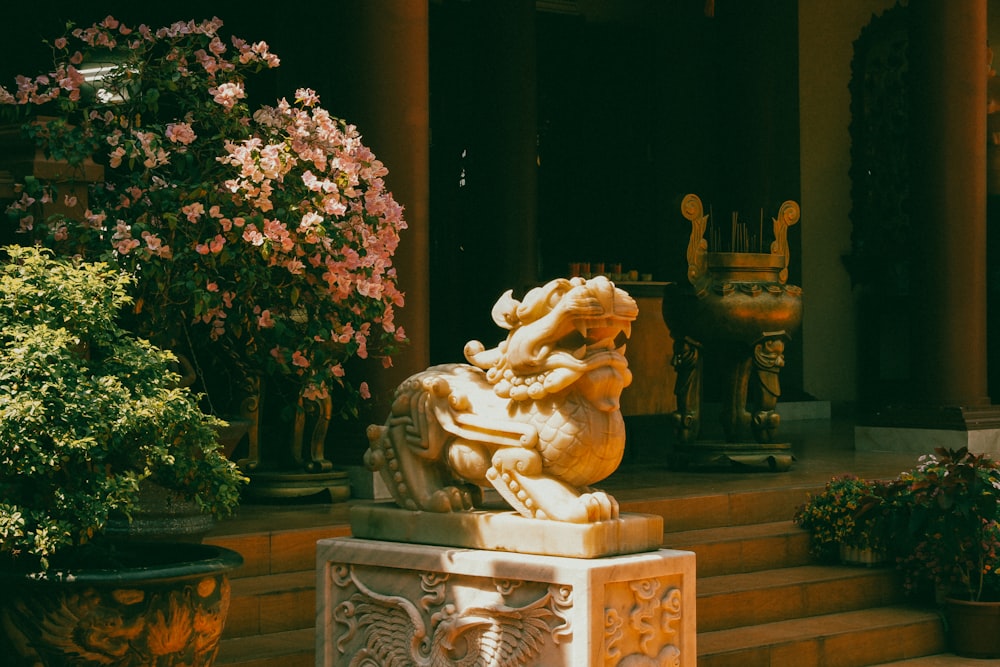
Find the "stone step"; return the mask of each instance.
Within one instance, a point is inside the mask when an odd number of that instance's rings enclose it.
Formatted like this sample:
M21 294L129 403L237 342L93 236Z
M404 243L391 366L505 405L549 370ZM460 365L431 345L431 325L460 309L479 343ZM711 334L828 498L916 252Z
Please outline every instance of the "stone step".
M619 501L622 511L657 514L664 518L664 532L669 533L714 528L751 525L792 520L797 507L805 502L810 494L822 490L823 486L807 485L791 487L695 494L656 498L630 498L617 490L611 490Z
M994 664L998 661L992 660L977 659L961 657L951 653L943 653L939 654L904 660L876 664L868 667L987 667Z
M232 532L211 534L206 538L205 542L229 548L239 552L244 557L244 563L233 575L234 579L309 570L315 571L315 545L317 540L332 537L341 537L350 535L350 529L347 522L321 526L303 526L265 532L242 533Z
M315 629L311 626L302 629L249 637L230 638L222 640L217 658L214 664L218 667L315 667Z
M236 578L232 580L232 594L229 614L224 630L223 638L246 637L315 627L316 579L315 569L310 570L255 577Z
M255 576L250 574L274 568L256 536L241 536L224 542L248 555L245 564L233 579L233 598L225 632L227 638L243 637L309 627L314 623L315 585L314 557L310 560L308 569ZM801 565L808 562L807 535L789 521L720 529L705 529L666 534L665 547L695 551L698 555L698 577L756 571L767 567ZM300 546L293 549L286 544L282 567L291 567L295 558L289 554L303 554L309 550L304 548L316 536L307 531L298 531ZM305 564L305 559L301 558L300 566ZM283 537L288 541L287 531Z
M942 626L936 611L902 606L881 607L759 624L706 632L700 630L700 605L699 601L698 667L765 667L769 666L820 667L834 665L841 667L865 667L900 660L942 653L946 649Z
M892 569L808 565L702 578L697 579L697 625L699 633L729 628L851 611L872 607L882 607L901 601L901 588Z
M815 566L808 557L808 535L790 521L795 508L819 487L802 487L698 493L660 498L648 489L615 491L623 511L660 514L664 519L664 547L694 551L698 557L698 625L699 667L774 665L871 665L945 651L937 614L894 606L900 589L892 584L892 569ZM350 535L346 503L332 508L292 509L267 532L241 530L238 521L219 530L206 541L233 548L244 555L245 565L234 574L231 612L216 664L228 667L298 667L315 663L315 543L320 539ZM872 652L856 660L850 649L846 661L828 659L833 646L851 645L846 636L860 632L862 645L913 646L905 653ZM934 662L898 667L936 667ZM916 626L925 639L913 638ZM945 663L942 667L956 667L962 663Z
M810 564L812 560L809 554L809 534L789 520L767 523L673 532L664 534L663 545L667 548L694 551L697 555L697 574L698 578Z
M231 606L216 664L231 667L315 667L315 576L316 542L321 538L350 536L346 502L332 505L296 506L286 508L244 506L239 509L242 516L221 523L204 541L237 550L244 556L244 565L233 573ZM259 522L253 516L258 513L266 513L274 530L259 531Z

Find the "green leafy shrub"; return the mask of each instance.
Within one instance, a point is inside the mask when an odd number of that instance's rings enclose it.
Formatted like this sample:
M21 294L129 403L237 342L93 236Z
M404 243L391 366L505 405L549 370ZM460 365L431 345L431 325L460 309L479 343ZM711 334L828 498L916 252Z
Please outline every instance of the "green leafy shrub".
M974 454L966 448L955 450L940 448L931 455L922 456L913 469L900 475L894 484L894 502L905 530L901 532L896 544L898 562L907 592L920 596L953 596L972 601L1000 600L1000 577L997 573L1000 560L1000 463L983 454Z
M0 268L0 554L20 562L48 567L52 557L70 547L85 545L99 535L111 512L132 514L141 480L149 479L196 500L203 511L223 517L237 506L244 475L219 451L217 429L224 423L203 413L194 394L177 386L176 357L121 329L116 320L128 301L129 277L105 264L55 258L46 250L13 246L4 249L9 258Z

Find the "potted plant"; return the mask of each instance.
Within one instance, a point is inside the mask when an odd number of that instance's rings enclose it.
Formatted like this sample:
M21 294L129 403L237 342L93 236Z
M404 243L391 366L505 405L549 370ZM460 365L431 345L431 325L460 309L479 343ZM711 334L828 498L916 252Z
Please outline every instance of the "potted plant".
M87 158L104 167L104 178L88 185L86 206L63 185L28 176L18 182L19 197L7 210L26 241L41 243L64 254L108 261L132 276L133 306L126 312L128 328L188 360L197 389L207 396L209 411L230 416L248 395L255 400L262 380L265 396L281 394L280 407L252 413L254 417L285 412L284 427L301 426L302 415L312 406L320 428L332 417L357 415L359 401L369 396L366 382L347 378L350 359L381 357L386 366L406 335L393 316L404 301L391 260L405 225L401 208L385 185L386 168L363 143L356 127L329 114L312 90L298 89L293 100L251 108L247 81L252 74L280 65L266 43L222 38L220 19L180 22L160 28L129 27L110 17L85 29L69 26L68 33L50 41L55 63L45 75L18 77L16 90L0 90L0 106L30 115L23 132L44 154L82 165ZM292 449L274 452L273 464L315 472L329 468L322 451L323 432L303 436L315 446L308 452ZM246 469L251 471L267 455L254 454L252 445Z
M3 649L30 664L130 665L135 664L211 664L230 600L227 573L243 561L237 552L193 542L148 544L109 536L104 529L113 514L132 516L139 508L140 486L150 480L195 501L204 512L223 517L236 507L245 477L219 450L216 418L203 412L191 390L177 386L173 355L120 328L117 315L129 302L129 277L110 265L56 257L44 249L10 246L0 270L0 574L4 594L0 600L0 625L7 643ZM144 588L147 579L159 576L150 589Z
M894 505L906 530L900 533L896 542L897 559L907 592L917 599L933 599L943 605L949 635L956 653L972 657L1000 657L1000 557L1000 533L998 500L1000 496L1000 464L987 455L971 453L966 447L955 450L940 448L934 454L922 456L914 468L900 475L893 485Z
M892 518L887 497L888 483L878 480L868 480L848 473L833 478L827 482L822 492L810 495L809 500L797 508L793 522L810 532L810 554L822 560L839 560L848 563L869 565L886 561L891 539Z

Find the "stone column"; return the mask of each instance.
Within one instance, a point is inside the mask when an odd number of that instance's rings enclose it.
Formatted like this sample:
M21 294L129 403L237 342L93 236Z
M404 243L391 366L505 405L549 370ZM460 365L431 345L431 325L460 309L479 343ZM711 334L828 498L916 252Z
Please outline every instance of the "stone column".
M911 0L910 62L911 202L914 255L911 284L915 312L912 319L914 348L912 405L887 407L871 427L857 426L854 445L860 450L887 450L927 453L936 447L965 448L1000 456L1000 406L991 405L988 393L986 325L987 320L986 257L986 166L987 0L944 2L940 0Z
M362 403L359 419L332 423L327 438L327 454L336 465L349 468L353 494L370 497L371 475L360 465L368 444L364 432L369 424L382 423L388 414L395 388L407 377L429 366L429 188L430 176L429 67L429 3L407 0L330 0L317 8L306 37L300 37L300 22L289 27L295 38L319 40L313 48L319 55L301 79L320 81L324 105L336 115L357 126L364 142L387 168L386 185L403 209L407 224L392 263L398 272L398 283L405 296L405 306L396 312L396 323L404 328L410 343L393 357L393 367L384 369L379 359L353 360L347 375L356 382L362 378L368 382L372 398Z
M403 208L408 227L403 233L393 264L398 270L400 288L405 292L405 306L397 314L397 322L405 328L410 343L395 359L392 369L371 369L372 418L383 419L395 388L406 377L429 365L429 133L429 28L428 3L409 0L349 0L340 14L340 29L331 30L330 40L346 40L347 45L333 49L339 56L327 65L341 73L334 78L346 81L349 99L343 100L353 113L347 119L358 126L365 142L390 171L385 182Z
M911 0L912 23L910 68L913 98L910 106L913 149L911 165L914 242L917 247L912 284L919 311L915 334L915 375L918 391L917 402L940 406L971 407L989 405L986 360L986 158L987 0L944 2L937 0Z

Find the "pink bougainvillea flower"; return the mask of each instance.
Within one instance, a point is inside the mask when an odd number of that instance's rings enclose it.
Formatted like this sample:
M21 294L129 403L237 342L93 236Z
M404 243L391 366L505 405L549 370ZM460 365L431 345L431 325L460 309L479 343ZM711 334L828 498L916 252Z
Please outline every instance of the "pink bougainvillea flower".
M302 368L308 368L310 364L309 360L303 355L301 351L297 350L292 354L292 365Z
M86 198L40 182L14 184L18 198L7 207L23 234L58 251L111 260L135 278L136 328L150 339L184 326L182 339L210 358L213 350L239 351L239 373L279 374L295 382L306 400L322 400L334 394L345 414L352 412L352 400L370 397L368 384L349 381L346 361L352 357L377 357L387 366L406 338L395 313L405 301L392 260L406 226L404 211L385 185L386 168L363 142L358 128L330 114L313 88L296 89L294 98L251 109L248 88L252 74L280 65L266 42L222 37L222 20L180 21L160 27L130 27L110 16L92 26L74 28L50 42L56 61L50 71L16 77L11 88L0 87L0 105L46 106L73 124L40 124L33 138L39 148L105 163L104 180L89 184ZM100 82L99 94L83 94L82 62L106 62L113 52L117 68ZM66 204L58 217L48 217L41 206L56 201Z
M181 211L186 217L189 222L196 223L205 212L203 204L196 202L182 207Z
M165 134L168 140L174 143L185 145L189 145L197 138L190 124L181 122L168 124L165 129Z
M217 88L211 88L207 91L213 96L214 101L227 109L231 109L236 104L238 100L245 98L246 94L241 84L237 83L228 82L219 85Z

